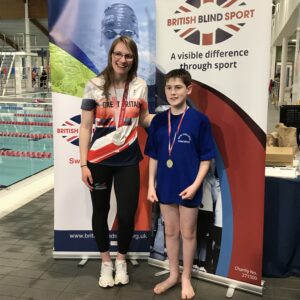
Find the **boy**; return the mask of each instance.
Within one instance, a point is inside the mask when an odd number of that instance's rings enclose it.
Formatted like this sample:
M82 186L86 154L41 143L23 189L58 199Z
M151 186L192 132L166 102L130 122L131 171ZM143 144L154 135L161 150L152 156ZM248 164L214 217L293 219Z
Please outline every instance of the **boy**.
M182 238L183 260L183 270L181 278L181 299L190 299L194 297L195 293L191 284L191 272L196 246L196 235L198 208L201 202L202 194L202 183L210 165L210 161L215 155L214 144L208 119L205 115L187 106L186 101L192 90L192 82L191 75L185 69L176 69L169 72L165 77L165 89L166 97L170 105L170 109L155 116L151 124L149 135L145 150L145 154L149 156L149 185L147 199L152 202L159 201L161 212L165 222L165 233L170 273L168 278L154 287L154 293L161 294L179 282L179 263L180 233Z

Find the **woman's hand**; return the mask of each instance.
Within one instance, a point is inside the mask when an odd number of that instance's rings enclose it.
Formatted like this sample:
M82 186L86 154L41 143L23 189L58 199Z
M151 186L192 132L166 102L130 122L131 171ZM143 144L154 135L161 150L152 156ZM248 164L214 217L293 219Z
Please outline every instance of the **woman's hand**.
M87 167L89 166L84 166L81 168L82 176L82 180L84 183L89 189L91 192L93 189L93 179L89 168Z
M139 126L146 128L148 128L150 125L152 120L155 115L154 114L150 114L148 110L148 109L146 110L142 110L140 111L139 122Z

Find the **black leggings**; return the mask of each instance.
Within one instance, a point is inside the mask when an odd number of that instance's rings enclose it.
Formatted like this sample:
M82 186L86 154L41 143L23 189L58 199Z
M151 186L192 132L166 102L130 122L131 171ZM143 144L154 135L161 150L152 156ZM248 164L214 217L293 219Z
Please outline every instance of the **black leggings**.
M100 252L104 252L109 251L110 246L109 239L108 216L110 208L110 198L113 179L117 205L117 210L118 230L117 234L118 244L118 252L122 254L126 254L128 250L134 231L134 227L135 215L138 203L140 182L139 165L123 166L113 167L89 163L88 165L92 174L94 188L91 194L93 208L92 223L93 232L95 236L96 242Z

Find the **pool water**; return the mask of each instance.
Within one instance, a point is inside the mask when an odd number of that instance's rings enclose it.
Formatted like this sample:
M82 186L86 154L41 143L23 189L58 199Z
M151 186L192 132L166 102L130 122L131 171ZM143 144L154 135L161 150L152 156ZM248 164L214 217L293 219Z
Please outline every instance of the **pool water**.
M40 103L31 99L32 102L0 102L0 188L4 188L41 171L53 166L53 143L52 120L52 103Z

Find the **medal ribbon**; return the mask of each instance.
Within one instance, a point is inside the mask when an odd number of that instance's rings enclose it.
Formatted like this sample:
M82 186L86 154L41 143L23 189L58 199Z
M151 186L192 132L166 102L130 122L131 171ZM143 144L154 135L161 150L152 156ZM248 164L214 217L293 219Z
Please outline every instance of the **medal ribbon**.
M169 140L168 145L168 149L169 157L171 157L171 153L175 142L176 138L181 126L183 119L188 108L187 106L183 114L182 115L176 130L172 143L171 142L171 109L168 110L168 136Z
M126 82L122 98L120 108L120 113L118 122L117 123L116 116L116 112L118 108L118 103L117 98L116 89L114 89L115 93L115 97L112 97L112 101L115 113L115 119L116 129L124 124L124 119L126 108L126 102L128 95L129 88L129 84L130 83Z

